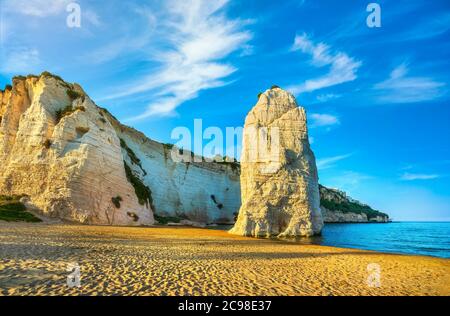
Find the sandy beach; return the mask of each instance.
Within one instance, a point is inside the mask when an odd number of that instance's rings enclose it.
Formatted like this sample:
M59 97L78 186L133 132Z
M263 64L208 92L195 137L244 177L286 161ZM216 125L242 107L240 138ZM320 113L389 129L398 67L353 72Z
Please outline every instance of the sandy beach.
M250 295L254 296L277 295L450 295L450 260L428 257L384 254L366 251L311 245L304 245L288 242L246 238L230 235L226 231L177 227L164 227L142 228L83 226L59 224L44 224L8 223L0 222L0 295ZM68 287L67 282L67 266L72 263L78 264L81 270L80 287ZM380 287L368 287L368 264L378 264L381 269Z

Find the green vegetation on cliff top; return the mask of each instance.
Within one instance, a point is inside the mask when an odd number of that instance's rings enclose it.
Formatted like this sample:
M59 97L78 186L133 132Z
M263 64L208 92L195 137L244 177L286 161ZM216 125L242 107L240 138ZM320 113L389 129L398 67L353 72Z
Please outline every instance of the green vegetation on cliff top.
M338 202L321 198L321 206L322 206L331 211L339 211L343 213L347 213L366 214L369 220L378 216L384 217L388 217L388 215L379 211L373 209L369 206L349 201Z

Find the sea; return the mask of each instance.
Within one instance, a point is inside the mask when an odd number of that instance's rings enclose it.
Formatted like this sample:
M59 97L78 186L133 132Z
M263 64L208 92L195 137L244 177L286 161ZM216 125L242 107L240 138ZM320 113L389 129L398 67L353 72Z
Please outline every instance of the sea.
M407 254L432 256L446 258L450 258L450 222L393 222L382 224L375 223L371 224L326 224L320 237L314 237L312 242L323 245L348 248L353 248L378 251L381 252Z
M337 247L361 249L389 253L431 256L445 258L450 258L450 222L393 222L389 223L340 224L326 224L320 236L309 238L303 238L293 241L303 244L313 244Z

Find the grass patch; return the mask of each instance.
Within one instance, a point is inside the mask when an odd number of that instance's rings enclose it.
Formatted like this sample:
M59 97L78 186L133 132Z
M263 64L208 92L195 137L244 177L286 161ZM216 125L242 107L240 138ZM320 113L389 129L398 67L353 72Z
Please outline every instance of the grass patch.
M41 222L41 220L30 213L26 211L26 208L24 204L19 201L22 196L8 196L0 195L0 220L10 222L21 222L19 221L28 222Z
M53 74L47 71L43 71L45 72L42 72L40 76L42 77L53 78L63 82L65 81L59 76Z

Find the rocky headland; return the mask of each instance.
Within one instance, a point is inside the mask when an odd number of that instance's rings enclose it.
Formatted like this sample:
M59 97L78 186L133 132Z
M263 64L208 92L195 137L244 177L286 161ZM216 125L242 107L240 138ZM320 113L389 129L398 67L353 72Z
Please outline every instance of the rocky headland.
M369 206L351 198L345 192L335 189L331 189L320 185L319 187L321 199L321 208L323 217L325 222L330 223L386 223L390 221L389 215L373 209Z

